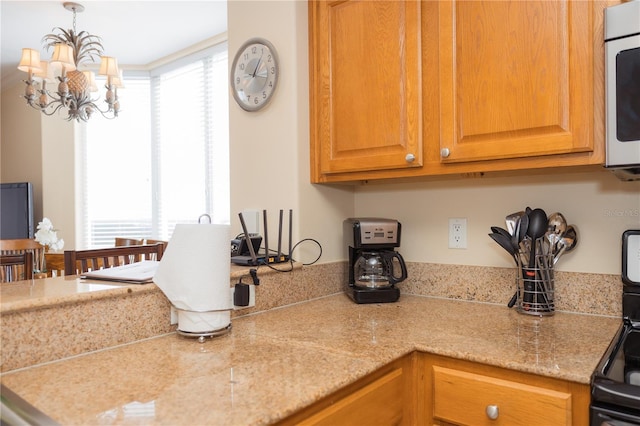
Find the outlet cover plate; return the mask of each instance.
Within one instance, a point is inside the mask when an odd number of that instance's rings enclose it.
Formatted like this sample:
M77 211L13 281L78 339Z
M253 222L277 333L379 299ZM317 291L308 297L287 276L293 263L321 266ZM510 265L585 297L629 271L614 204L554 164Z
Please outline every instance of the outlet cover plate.
M467 249L467 218L449 218L449 249Z

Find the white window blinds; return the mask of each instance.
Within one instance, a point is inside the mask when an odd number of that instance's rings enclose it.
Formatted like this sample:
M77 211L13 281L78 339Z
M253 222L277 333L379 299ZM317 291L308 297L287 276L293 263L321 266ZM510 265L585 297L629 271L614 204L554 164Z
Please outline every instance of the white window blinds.
M194 223L202 213L210 214L214 223L229 223L228 108L227 48L225 43L152 71L150 78L139 80L125 78L126 89L121 92L122 112L116 120L90 120L86 130L86 173L84 221L86 247L112 246L116 237L169 239L176 223Z

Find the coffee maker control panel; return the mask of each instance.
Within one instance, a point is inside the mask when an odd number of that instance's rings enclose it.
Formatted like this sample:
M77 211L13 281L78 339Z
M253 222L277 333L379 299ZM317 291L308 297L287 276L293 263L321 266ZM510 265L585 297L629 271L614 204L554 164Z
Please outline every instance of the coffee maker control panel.
M377 218L350 218L345 221L346 230L345 235L349 234L348 230L352 230L353 234L353 243L356 248L380 248L384 247L389 248L400 246L400 237L401 225L397 220Z

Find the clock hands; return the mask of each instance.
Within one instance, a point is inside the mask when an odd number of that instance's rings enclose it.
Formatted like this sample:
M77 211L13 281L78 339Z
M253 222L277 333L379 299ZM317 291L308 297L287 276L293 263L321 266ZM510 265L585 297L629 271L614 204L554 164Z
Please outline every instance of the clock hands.
M253 73L252 78L255 78L256 74L257 71L261 62L264 52L265 51L263 51L257 63Z

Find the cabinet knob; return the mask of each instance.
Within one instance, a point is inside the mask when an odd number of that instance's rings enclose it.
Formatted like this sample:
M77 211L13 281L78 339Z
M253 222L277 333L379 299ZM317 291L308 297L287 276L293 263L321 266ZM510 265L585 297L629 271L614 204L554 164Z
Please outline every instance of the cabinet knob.
M441 157L445 158L449 157L450 153L450 150L447 148L442 148L440 153L441 155Z
M412 163L415 159L415 155L411 153L408 153L405 158L406 162L408 163Z
M492 420L496 420L498 418L499 414L499 410L497 405L488 405L486 408L486 414L488 418Z

